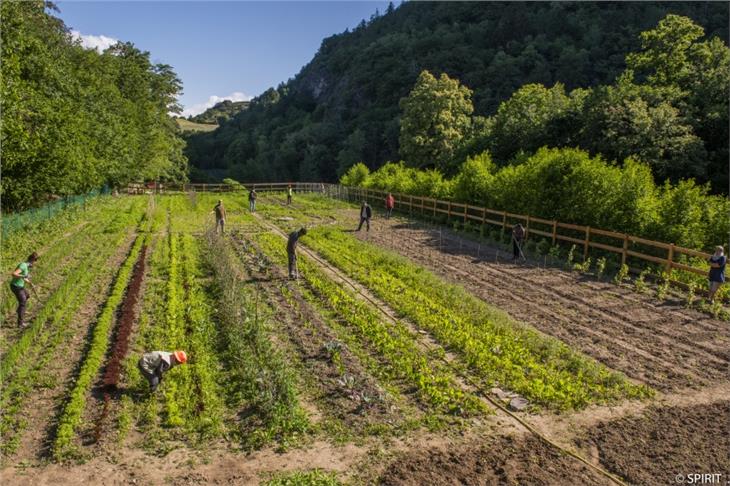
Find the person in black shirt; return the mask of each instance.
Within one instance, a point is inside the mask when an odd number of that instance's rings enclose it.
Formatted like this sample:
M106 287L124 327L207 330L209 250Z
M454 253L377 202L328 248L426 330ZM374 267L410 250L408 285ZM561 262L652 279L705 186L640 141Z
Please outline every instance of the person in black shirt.
M297 264L296 248L300 237L304 236L307 232L306 228L302 227L297 231L291 233L288 238L287 249L288 263L289 279L298 279L299 276Z
M363 223L366 223L366 231L370 232L369 231L370 227L370 220L372 216L372 210L367 201L363 201L360 211L360 222L357 231L361 230Z

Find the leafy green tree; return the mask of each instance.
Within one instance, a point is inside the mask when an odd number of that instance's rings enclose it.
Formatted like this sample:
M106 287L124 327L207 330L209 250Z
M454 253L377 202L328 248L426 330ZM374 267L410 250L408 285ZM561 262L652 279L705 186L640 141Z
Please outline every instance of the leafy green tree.
M706 177L706 153L701 139L695 135L689 122L673 104L680 95L675 88L655 88L650 86L634 84L631 80L631 72L626 72L614 86L604 87L595 90L586 103L586 108L581 145L610 159L619 160L634 156L646 162L651 166L657 180L662 181L668 178L675 182L684 177Z
M495 168L489 152L482 153L468 158L462 165L455 179L453 189L455 198L460 201L483 205L487 204L489 197L490 186L493 180Z
M680 94L676 106L684 113L695 134L703 140L709 161L708 174L699 180L711 180L715 191L727 192L728 170L728 142L730 138L728 114L730 110L730 100L728 94L730 87L730 48L720 39L716 37L703 41L704 29L687 17L670 14L660 21L657 28L641 33L641 50L627 55L627 67L645 78L651 86L676 89ZM687 175L696 175L696 170Z
M453 80L444 73L437 79L427 71L422 71L410 95L399 102L403 112L401 120L400 149L401 155L410 165L418 167L437 167L448 170L453 167L453 157L456 150L468 132L471 122L470 116L474 110L471 101L471 90L461 85L458 80Z
M40 0L0 3L1 45L0 109L4 117L1 129L3 157L2 199L5 209L18 210L38 205L55 196L76 194L107 184L116 185L139 179L184 180L187 173L187 159L182 155L183 141L178 137L176 125L167 113L179 111L176 99L182 85L170 66L150 64L149 53L140 51L129 43L119 43L102 53L84 48L71 38L65 25L48 12L50 4Z
M557 120L566 115L570 106L571 98L565 94L564 85L557 83L551 89L539 84L529 84L525 85L515 92L511 98L500 104L494 119L494 125L491 135L492 150L496 159L504 162L510 159L520 150L532 152L545 145L561 145L563 141L555 139L551 124L557 124Z
M363 156L366 148L366 140L365 133L360 129L355 129L347 138L337 156L338 168L338 174L342 175L350 167L359 161L363 160Z
M360 162L349 168L340 180L340 183L346 186L361 187L365 185L370 174L369 168Z

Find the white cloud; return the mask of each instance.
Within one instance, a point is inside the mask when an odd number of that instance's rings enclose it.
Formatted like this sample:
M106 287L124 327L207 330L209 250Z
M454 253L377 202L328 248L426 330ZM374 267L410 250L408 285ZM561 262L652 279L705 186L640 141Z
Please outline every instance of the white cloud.
M95 49L100 52L102 52L111 46L117 43L117 39L112 38L102 35L97 36L93 35L84 35L77 31L72 30L71 35L74 40L80 40L83 47L89 49Z
M247 101L251 99L251 97L241 92L235 92L229 95L220 97L215 95L210 96L206 102L195 104L184 109L181 115L185 117L198 115L218 103L225 100L238 101Z

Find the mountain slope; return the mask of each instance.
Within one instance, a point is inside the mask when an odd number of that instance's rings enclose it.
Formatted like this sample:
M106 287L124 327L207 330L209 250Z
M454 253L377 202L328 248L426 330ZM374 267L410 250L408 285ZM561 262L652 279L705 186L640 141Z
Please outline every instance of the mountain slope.
M408 2L347 32L325 39L313 60L293 79L253 99L248 110L241 112L214 132L188 137L187 156L198 169L224 169L233 177L250 180L267 179L332 180L360 159L373 169L398 157L399 100L408 94L421 70L445 72L472 89L476 115L489 115L520 86L529 82L551 85L559 81L568 89L611 83L624 68L625 55L639 47L639 33L652 27L669 12L686 15L704 27L708 36L718 35L727 42L727 3L561 3L432 3Z
M236 102L229 100L224 100L209 108L199 115L188 117L188 120L195 123L206 124L218 124L220 119L227 120L234 116L238 113L248 108L250 101L240 101Z

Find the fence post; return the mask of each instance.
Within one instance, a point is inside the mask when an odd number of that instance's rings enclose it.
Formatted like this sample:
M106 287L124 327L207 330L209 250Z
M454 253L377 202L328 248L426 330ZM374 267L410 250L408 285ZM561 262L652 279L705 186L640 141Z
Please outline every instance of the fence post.
M449 222L452 216L452 206L451 201L448 201L447 209L448 213L447 213L449 220Z
M409 195L409 215L412 215L413 203L412 198L413 200L412 195Z
M529 236L530 222L530 217L531 216L527 215L526 220L525 238L525 242L527 240Z
M623 246L622 253L622 263L621 261L622 266L626 264L627 255L628 243L628 235L624 234Z
M503 233L506 231L507 225L506 221L507 215L506 211L503 211L502 226L502 231Z
M434 220L436 216L436 209L437 201L435 198L433 201L433 216Z
M553 222L552 235L552 243L554 247L556 245L557 237L557 220L554 220Z
M589 244L590 234L590 226L587 226L586 228L584 246L584 250L583 261L585 261L588 255Z
M675 244L672 243L669 248L668 252L667 265L667 273L671 272L673 266L673 262L674 250Z
M468 222L467 221L468 211L468 204L465 203L464 212L464 223Z

